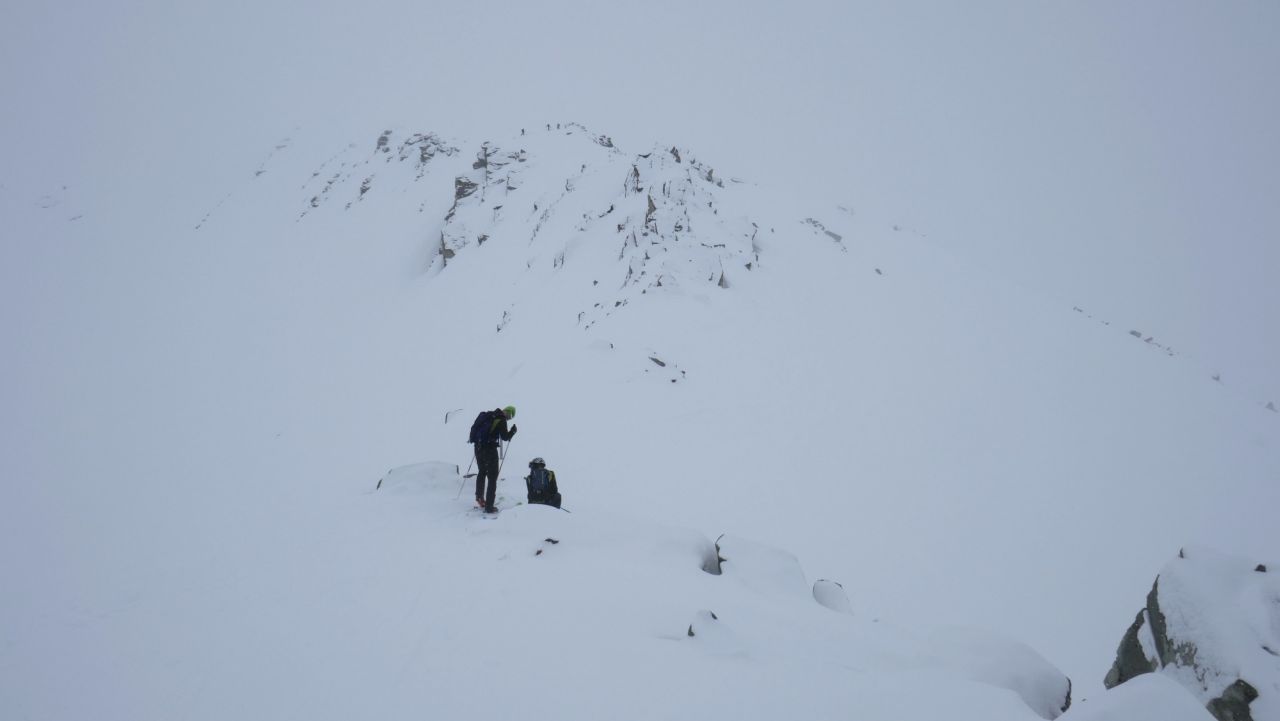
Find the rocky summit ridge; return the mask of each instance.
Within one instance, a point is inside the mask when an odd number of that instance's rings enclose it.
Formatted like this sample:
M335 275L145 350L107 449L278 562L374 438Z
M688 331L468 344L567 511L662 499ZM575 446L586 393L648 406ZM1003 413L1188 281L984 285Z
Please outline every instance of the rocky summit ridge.
M815 236L844 248L842 238L818 220L769 216L756 185L721 174L685 148L661 145L640 153L625 153L609 136L594 133L578 123L566 123L525 130L508 140L461 144L431 132L384 130L370 146L355 143L336 153L314 170L305 184L299 222L316 222L323 211L352 210L380 195L410 198L425 251L423 272L435 276L487 248L519 249L526 267L572 271L577 259L610 257L610 264L593 263L591 283L610 292L579 312L575 322L586 328L642 296L666 288L690 290L730 288L736 276L756 270L762 261L761 237L777 233L781 222L799 234Z

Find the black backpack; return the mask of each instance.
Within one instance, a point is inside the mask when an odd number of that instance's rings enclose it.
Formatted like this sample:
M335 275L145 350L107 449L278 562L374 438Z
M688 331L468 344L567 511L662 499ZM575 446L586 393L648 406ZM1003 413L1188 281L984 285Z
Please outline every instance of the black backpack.
M491 411L483 411L476 418L470 430L468 443L485 445L493 442L495 438L494 433L496 416L505 415L499 408Z
M530 498L542 498L551 490L551 486L555 479L554 472L549 470L544 467L539 466L530 469L530 474L526 480Z

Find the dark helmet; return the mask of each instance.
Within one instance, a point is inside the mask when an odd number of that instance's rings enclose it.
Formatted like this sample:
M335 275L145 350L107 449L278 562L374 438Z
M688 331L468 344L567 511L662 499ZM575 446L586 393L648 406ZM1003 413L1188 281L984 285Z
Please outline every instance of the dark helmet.
M529 464L530 468L539 467L545 467L545 461L540 457L535 457Z

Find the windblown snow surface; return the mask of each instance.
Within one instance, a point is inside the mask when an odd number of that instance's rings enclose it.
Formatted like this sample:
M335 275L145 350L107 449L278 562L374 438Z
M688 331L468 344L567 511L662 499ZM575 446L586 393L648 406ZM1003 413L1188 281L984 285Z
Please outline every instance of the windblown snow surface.
M993 277L867 207L808 208L802 179L742 179L670 144L624 149L583 127L552 124L489 143L401 129L352 140L307 130L246 154L241 177L138 186L26 191L7 181L0 199L11 228L0 250L0 321L11 341L4 358L4 499L0 506L0 712L12 719L265 718L733 718L1028 719L1053 717L1071 676L1074 718L1209 718L1191 697L1165 678L1100 690L1118 642L1163 562L1187 543L1253 556L1275 547L1280 417L1216 381L1172 340L1131 336L1132 323L1089 316L1086 300L1043 297L1028 279ZM467 428L478 410L516 405L496 520L469 513ZM535 455L556 471L569 513L520 505L523 470ZM722 533L723 573L710 573Z

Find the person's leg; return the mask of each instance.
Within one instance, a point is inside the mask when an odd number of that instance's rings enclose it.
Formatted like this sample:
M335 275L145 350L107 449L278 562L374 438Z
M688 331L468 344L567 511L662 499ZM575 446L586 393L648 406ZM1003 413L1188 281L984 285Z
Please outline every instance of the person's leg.
M487 507L493 507L499 463L497 448L493 447L479 446L477 452L478 469L476 493L477 502Z
M485 509L495 509L496 486L498 478L498 465L494 463L491 470L486 487L485 502Z

